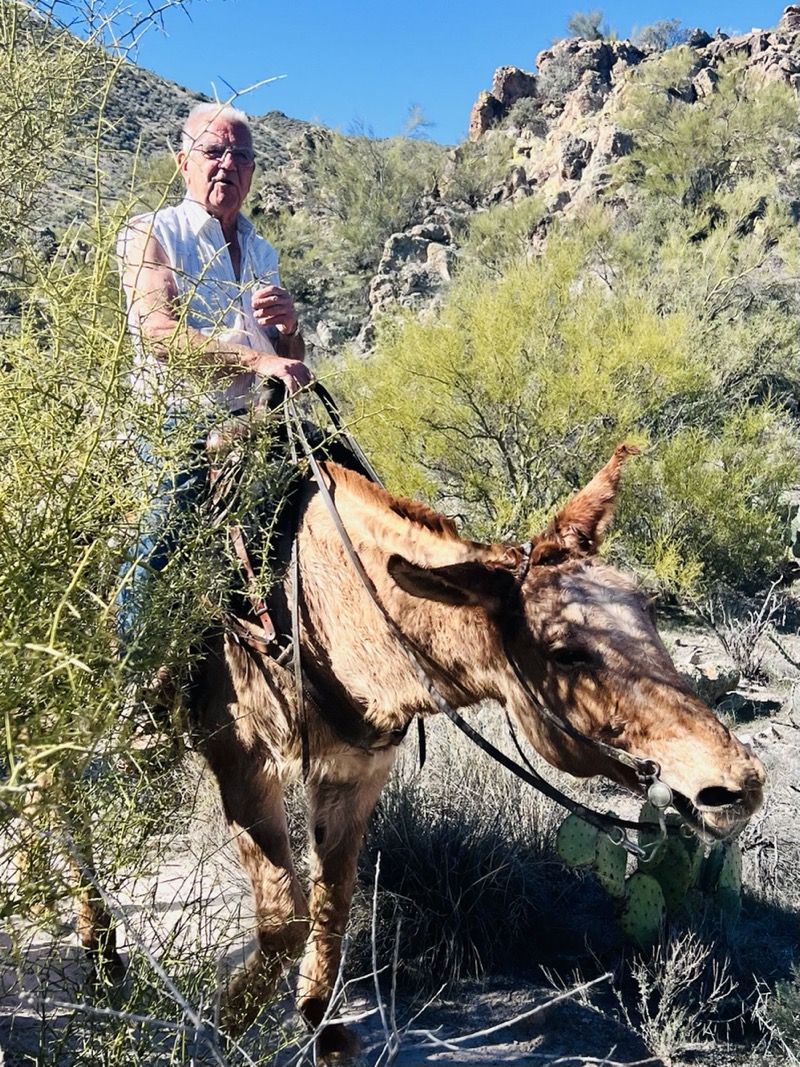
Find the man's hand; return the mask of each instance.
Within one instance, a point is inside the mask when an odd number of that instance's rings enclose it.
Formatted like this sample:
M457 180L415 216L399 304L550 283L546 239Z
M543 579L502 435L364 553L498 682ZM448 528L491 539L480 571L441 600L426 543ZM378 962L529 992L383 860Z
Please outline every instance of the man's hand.
M282 382L291 396L296 392L313 381L313 375L309 368L301 361L264 354L253 365L252 369L261 376L276 378Z
M251 296L251 303L257 324L263 328L273 326L277 328L281 334L288 335L293 334L297 328L297 316L292 298L288 291L278 286L270 286L254 291Z

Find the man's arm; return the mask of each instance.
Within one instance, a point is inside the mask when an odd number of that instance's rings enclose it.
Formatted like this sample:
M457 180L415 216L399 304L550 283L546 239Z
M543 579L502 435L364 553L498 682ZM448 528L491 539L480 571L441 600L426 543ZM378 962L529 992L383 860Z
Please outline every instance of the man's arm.
M165 360L170 350L189 351L196 354L200 366L214 368L231 367L252 371L262 376L279 378L292 393L309 382L313 376L302 361L304 354L302 339L297 336L284 338L279 342L276 355L262 353L247 346L220 340L180 321L174 277L165 252L146 224L138 228L133 224L128 227L122 242L122 283L127 297L131 327L139 332L143 341L149 342L156 356Z

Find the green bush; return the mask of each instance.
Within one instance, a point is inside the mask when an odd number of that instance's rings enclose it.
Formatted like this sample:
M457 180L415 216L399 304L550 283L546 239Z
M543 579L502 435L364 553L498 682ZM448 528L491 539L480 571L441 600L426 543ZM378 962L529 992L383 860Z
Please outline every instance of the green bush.
M719 391L726 378L714 344L697 344L698 336L713 334L713 324L676 298L674 311L663 308L658 277L652 286L627 259L627 239L597 215L584 219L581 229L551 230L543 256L507 265L499 280L480 271L464 272L442 311L422 322L409 318L386 325L370 363L348 362L343 385L361 422L359 431L391 485L402 493L425 494L466 521L468 531L481 538L524 537L542 526L547 515L597 469L623 437L648 443L647 456L631 464L619 511L626 560L672 589L720 579L744 586L766 579L782 557L780 494L792 483L798 451L797 430L770 397L743 396L744 390ZM613 278L612 291L597 278Z
M466 217L458 229L457 236L459 247L459 271L475 269L480 273L489 273L501 275L509 263L525 258L529 252L532 237L544 217L544 209L540 198L533 196L516 202L497 205L485 211L477 212Z
M598 9L586 12L573 12L567 20L566 27L572 36L579 37L589 41L606 39L612 36L613 32L603 20L603 12Z
M442 177L442 190L446 201L457 204L462 203L475 207L504 179L511 161L513 143L504 131L489 131L477 142L463 142L454 149Z
M757 76L733 58L715 69L718 77L713 93L693 102L692 80L697 70L696 53L685 45L670 49L654 62L640 65L634 72L619 123L633 135L635 147L622 166L626 177L640 185L646 193L657 195L676 205L699 207L718 192L752 176L770 179L778 172L783 172L796 152L798 143L796 96L785 82L757 83Z
M180 470L197 430L192 417L167 440L161 433L162 412L130 390L131 350L122 305L115 254L117 230L141 199L109 204L102 166L91 167L80 198L85 217L43 249L34 224L37 212L47 212L62 175L75 170L75 160L100 159L98 147L107 128L102 105L118 66L100 47L110 29L108 19L74 2L61 6L66 23L83 25L89 40L80 42L44 7L2 2L0 9L0 109L14 146L15 167L0 195L0 251L5 269L0 282L8 315L0 342L0 401L5 415L0 452L0 723L3 891L0 897L3 931L25 974L35 965L24 953L30 924L48 933L35 953L42 975L42 1062L58 1062L58 1050L75 1049L74 1063L111 1065L157 1054L181 1062L187 1039L174 1018L185 1018L173 991L180 985L200 1000L214 986L217 949L151 941L148 951L132 951L131 985L119 994L120 1016L98 1017L90 1003L60 1034L54 1032L46 979L66 949L59 923L72 920L79 890L75 867L93 863L104 891L112 893L157 862L173 833L184 831L186 810L179 778L164 762L169 744L159 749L148 742L142 710L131 700L132 675L123 670L113 621L123 550L132 543L152 495L153 469L137 457L133 443L142 436L154 443L159 471ZM144 622L150 669L167 660L178 669L189 664L193 642L214 621L230 587L230 567L211 514L202 517L156 588ZM172 166L160 160L143 182L156 204L163 202ZM275 470L256 453L239 495L245 508L253 480L270 480ZM159 1011L164 1025L132 1035L126 1016ZM175 352L168 364L179 377L192 355ZM182 976L172 988L163 973ZM85 1001L83 994L68 988L65 995Z
M651 24L635 28L632 33L631 39L638 47L658 52L663 52L677 45L685 44L690 34L689 30L681 26L681 19L673 18L671 19L661 19Z

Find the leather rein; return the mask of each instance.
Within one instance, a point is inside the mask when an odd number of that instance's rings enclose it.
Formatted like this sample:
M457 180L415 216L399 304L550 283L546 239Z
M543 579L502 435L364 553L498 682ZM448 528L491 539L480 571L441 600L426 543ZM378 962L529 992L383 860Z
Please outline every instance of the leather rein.
M299 462L298 444L308 463L312 476L348 557L362 585L434 703L471 741L516 776L570 812L604 833L631 854L642 857L654 854L670 830L678 829L666 825L665 812L673 799L669 786L660 780L660 765L653 759L643 759L584 734L556 715L533 692L503 632L503 649L519 684L534 709L551 725L572 739L633 770L657 815L658 823L642 823L595 811L566 795L541 776L523 752L507 711L506 716L512 740L522 764L510 757L472 727L447 700L431 676L433 671L443 674L450 686L464 691L460 682L438 665L404 633L383 606L373 583L366 571L345 528L312 447L307 438L293 397L284 397L284 412L294 462ZM297 542L295 538L292 554L292 634L294 669L301 731L304 778L309 770L308 736L304 696L299 626L300 578ZM382 488L382 483L357 443L344 426L333 399L322 385L315 383L313 389L324 405L337 433L341 436L374 482ZM532 546L529 542L518 546L524 556L515 576L515 589L519 591L529 571ZM630 837L628 831L641 829L659 832L656 841L645 848ZM424 762L425 752L423 721L420 717L420 763Z

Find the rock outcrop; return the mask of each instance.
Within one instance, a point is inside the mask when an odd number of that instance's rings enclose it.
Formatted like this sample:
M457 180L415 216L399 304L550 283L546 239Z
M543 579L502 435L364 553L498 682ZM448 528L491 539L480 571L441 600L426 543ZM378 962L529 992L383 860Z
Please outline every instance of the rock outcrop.
M509 65L495 71L491 90L482 92L470 112L469 140L475 143L489 137L507 139L513 143L513 160L503 178L470 211L539 194L542 198L546 214L530 241L532 254L542 247L550 220L560 215L569 216L606 194L614 164L633 150L633 140L617 121L629 72L654 58L655 54L628 41L584 40L570 37L537 54L535 74ZM453 212L441 200L435 210L428 204L421 223L388 238L378 270L369 287L370 319L360 333L360 344L368 346L374 333L374 316L398 308L422 309L440 300L449 283L458 254L451 225ZM783 80L800 91L800 5L787 7L776 28L731 37L697 28L688 33L686 44L695 54L690 81L671 90L674 97L690 105L715 93L719 80L718 67L733 56L766 80ZM447 201L450 182L463 149L456 148L440 180L438 194ZM622 211L627 205L625 189L615 192L615 206Z
M571 213L600 196L608 185L612 165L632 150L632 140L618 125L617 118L627 77L632 69L653 59L655 54L628 41L584 40L570 37L537 54L535 75L511 66L497 69L490 92L483 92L472 111L469 138L475 142L487 137L510 137L514 139L513 183L504 182L492 192L492 203L541 192L550 213ZM774 30L755 29L746 34L728 37L718 30L713 36L700 27L689 32L685 46L694 52L693 72L689 82L669 90L675 98L690 104L714 94L719 81L718 66L734 57L766 81L784 81L800 92L800 4L787 7ZM525 110L515 107L525 100Z

